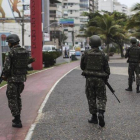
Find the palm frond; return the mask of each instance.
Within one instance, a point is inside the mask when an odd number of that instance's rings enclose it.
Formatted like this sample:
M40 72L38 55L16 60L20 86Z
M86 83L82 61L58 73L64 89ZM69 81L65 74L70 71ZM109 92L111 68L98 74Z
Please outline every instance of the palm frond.
M137 11L140 10L140 3L138 3L134 5L131 10L133 11Z

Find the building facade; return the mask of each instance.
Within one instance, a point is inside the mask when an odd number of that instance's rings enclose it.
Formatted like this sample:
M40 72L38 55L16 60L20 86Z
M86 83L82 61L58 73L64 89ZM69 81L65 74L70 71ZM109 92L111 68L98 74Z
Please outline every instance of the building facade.
M95 9L97 10L98 8L98 11L103 11L101 10L110 12L117 11L123 13L128 14L128 7L126 5L122 4L119 2L117 1L119 0L94 0L96 1L95 4L96 4Z
M68 38L66 41L67 44L72 45L78 44L80 41L82 44L86 41L84 40L86 39L80 38L75 37L79 34L80 34L84 33L80 31L81 27L82 29L87 22L88 20L88 18L84 16L82 16L83 11L84 12L91 12L89 11L93 12L94 8L93 5L93 3L94 5L93 0L63 0L62 5L63 3L63 14L64 18L69 18L74 19L74 27L72 28L68 27L64 28L64 31Z
M104 11L113 12L113 1L111 0L98 0L98 11L102 11L103 10Z

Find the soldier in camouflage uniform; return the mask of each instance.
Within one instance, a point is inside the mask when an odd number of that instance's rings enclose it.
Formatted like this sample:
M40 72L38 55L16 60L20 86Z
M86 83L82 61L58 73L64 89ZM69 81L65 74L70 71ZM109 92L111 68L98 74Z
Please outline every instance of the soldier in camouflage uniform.
M129 63L128 72L129 75L128 82L129 87L125 90L128 91L132 91L132 86L134 73L135 71L136 77L136 84L137 88L136 89L137 93L139 93L139 71L140 55L140 49L137 45L137 39L133 37L132 37L130 41L132 43L131 47L127 49L125 56L125 58L128 58L127 62Z
M99 124L101 127L105 127L104 114L106 106L107 98L106 93L106 89L105 84L108 79L110 74L110 70L107 59L106 60L105 54L101 51L99 50L99 46L101 46L101 40L99 36L95 35L93 35L90 39L89 43L92 49L85 52L82 57L80 66L83 71L82 74L86 79L86 94L89 106L89 111L92 115L91 119L87 121L90 123L98 124L98 120L99 120ZM98 114L98 119L97 116L97 112Z
M4 65L2 78L7 81L8 85L7 84L7 89L6 93L8 100L8 104L12 114L14 118L12 121L13 122L12 126L15 127L21 128L22 126L21 120L20 119L20 115L22 107L21 98L21 94L24 88L24 82L26 81L27 67L29 58L29 54L23 47L22 49L19 43L20 40L18 36L14 34L12 34L8 36L6 41L7 41L10 48L10 52L6 54L6 57Z

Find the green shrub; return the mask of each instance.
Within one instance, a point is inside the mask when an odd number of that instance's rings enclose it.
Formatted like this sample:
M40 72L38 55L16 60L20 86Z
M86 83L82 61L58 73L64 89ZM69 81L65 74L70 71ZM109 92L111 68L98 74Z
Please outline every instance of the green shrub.
M43 52L43 63L45 66L46 67L53 66L56 62L56 58L58 58L61 54L61 52Z
M115 54L116 50L116 47L110 47L109 50L109 52L114 52ZM107 46L104 50L105 53L107 53Z
M61 52L43 52L43 65L44 63L45 67L48 67L54 65L56 63L56 59L60 56L61 56ZM5 53L2 53L2 59L4 65L5 56ZM31 57L30 60L31 61L33 61Z
M116 50L116 47L110 47L110 52L114 52L115 54Z

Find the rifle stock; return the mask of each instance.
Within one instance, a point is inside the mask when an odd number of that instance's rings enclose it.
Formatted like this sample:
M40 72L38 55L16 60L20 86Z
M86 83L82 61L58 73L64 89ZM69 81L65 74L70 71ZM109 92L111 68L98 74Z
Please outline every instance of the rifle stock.
M112 93L116 98L119 103L120 103L120 101L116 95L115 96L115 91L107 81L106 83L107 87L109 88Z

